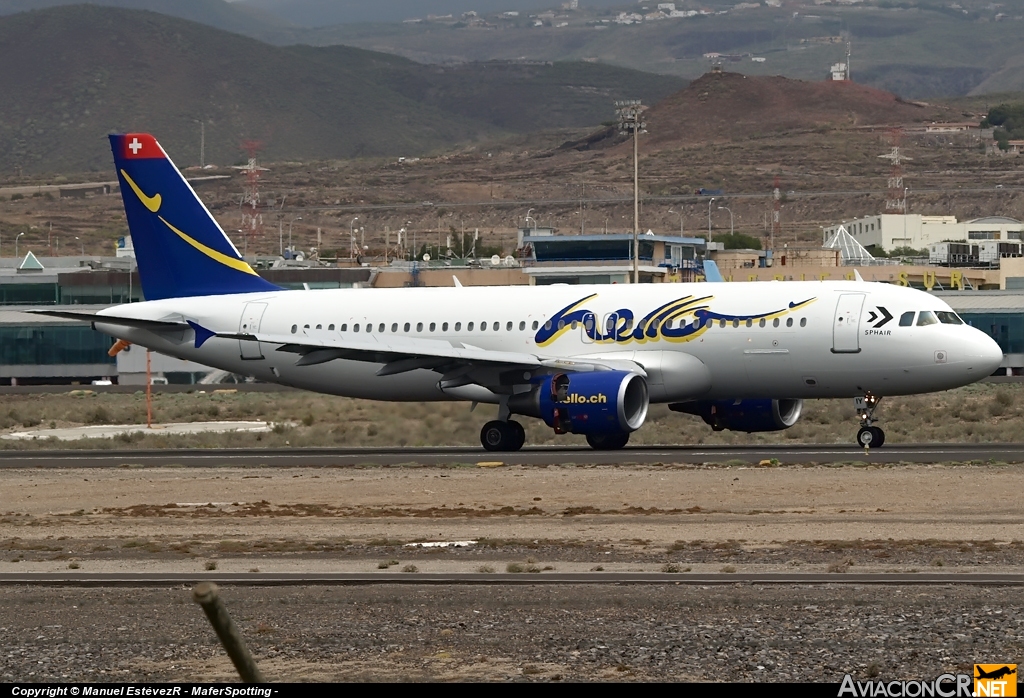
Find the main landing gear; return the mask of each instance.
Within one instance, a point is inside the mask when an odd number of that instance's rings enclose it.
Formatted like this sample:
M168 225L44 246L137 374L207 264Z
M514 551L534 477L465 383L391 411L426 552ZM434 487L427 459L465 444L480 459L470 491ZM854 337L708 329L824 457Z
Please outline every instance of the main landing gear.
M505 421L497 420L488 421L482 428L480 436L483 447L489 451L519 451L525 443L525 430L521 424L512 420Z
M874 425L874 411L881 399L868 392L864 398L855 398L855 405L862 425L857 435L858 445L865 448L879 448L884 444L885 435L882 429Z

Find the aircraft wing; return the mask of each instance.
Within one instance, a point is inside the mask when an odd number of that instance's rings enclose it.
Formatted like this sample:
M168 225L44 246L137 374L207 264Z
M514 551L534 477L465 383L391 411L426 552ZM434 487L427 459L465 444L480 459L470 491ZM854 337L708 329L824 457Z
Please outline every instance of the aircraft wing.
M451 342L443 340L369 335L360 338L316 337L293 335L218 333L216 337L280 345L277 350L299 354L296 366L314 365L338 359L361 361L384 364L377 372L378 376L394 375L417 369L433 370L443 374L442 381L446 387L457 387L448 384L456 380L458 385L473 383L492 386L496 381L497 373L516 369L547 372L566 371L627 370L646 376L645 371L633 361L597 359L575 360L525 352L487 350L460 342Z

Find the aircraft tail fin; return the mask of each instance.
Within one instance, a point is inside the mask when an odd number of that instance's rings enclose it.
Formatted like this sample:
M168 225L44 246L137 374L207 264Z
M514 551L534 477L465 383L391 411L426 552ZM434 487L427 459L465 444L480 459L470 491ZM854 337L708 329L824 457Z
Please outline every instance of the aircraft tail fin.
M724 282L724 278L717 266L716 262L705 259L703 263L705 279L708 282Z
M261 278L242 257L208 210L153 136L148 134L132 133L109 135L116 170L138 265L143 292L147 300L181 297L243 293L279 290L276 286Z

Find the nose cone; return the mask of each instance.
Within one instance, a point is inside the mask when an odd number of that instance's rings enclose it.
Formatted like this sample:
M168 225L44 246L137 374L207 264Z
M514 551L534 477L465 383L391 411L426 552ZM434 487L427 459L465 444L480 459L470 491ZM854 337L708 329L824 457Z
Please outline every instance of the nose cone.
M976 375L978 379L988 376L995 372L1002 362L1004 357L1002 350L993 339L979 330L975 330L967 340L967 354L968 364L972 373Z

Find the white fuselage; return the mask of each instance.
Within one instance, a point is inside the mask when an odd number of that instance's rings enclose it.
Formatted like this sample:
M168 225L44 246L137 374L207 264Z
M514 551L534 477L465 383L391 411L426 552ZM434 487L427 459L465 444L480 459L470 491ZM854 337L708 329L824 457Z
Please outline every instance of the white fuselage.
M918 311L951 311L944 302L924 292L885 284L857 282L762 282L629 285L306 290L169 299L114 307L99 313L153 320L191 321L218 333L245 333L306 338L402 338L440 340L478 348L564 358L596 357L623 359L660 367L666 390L651 390L652 403L693 399L853 397L871 393L881 396L932 392L969 384L990 375L1003 357L997 345L983 333L964 324L899 325L902 314ZM396 375L375 376L382 363L339 359L309 366L296 366L297 354L278 350L279 344L213 337L197 348L191 330L165 337L146 330L117 327L96 322L97 330L176 357L256 378L319 392L367 399L420 401L481 398L477 394L442 392L437 372L421 368ZM629 334L646 315L681 298L672 326L650 336ZM589 311L593 320L572 319L557 333L558 312L575 305L574 311ZM538 344L538 335L550 320L555 336ZM673 369L688 375L672 377Z

